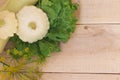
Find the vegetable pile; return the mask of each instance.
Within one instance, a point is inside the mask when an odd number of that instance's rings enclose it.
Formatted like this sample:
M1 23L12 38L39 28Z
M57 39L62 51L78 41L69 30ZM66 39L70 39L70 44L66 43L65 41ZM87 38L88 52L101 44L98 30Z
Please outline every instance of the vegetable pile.
M10 50L10 54L14 56L16 58L26 56L26 55L30 57L31 56L35 55L39 56L43 58L45 58L51 55L49 54L53 52L58 52L60 51L60 47L59 46L60 42L66 42L70 37L71 33L73 33L75 29L76 21L77 21L74 15L74 12L77 8L77 4L72 4L71 0L39 0L37 4L36 5L36 6L44 11L47 15L49 19L50 23L50 28L47 34L43 39L38 41L31 44L26 42L23 42L23 41L19 39L19 37L15 35L15 36L11 38L11 40L15 45L15 47L14 48ZM20 54L16 54L16 51L14 50L18 50L17 51L22 53ZM26 54L25 49L28 49L28 51ZM27 30L26 31L27 33Z
M18 60L22 59L32 60L35 56L36 58L35 62L36 61L44 62L45 59L51 55L51 53L60 51L60 43L62 42L64 43L68 41L72 33L74 32L77 19L76 18L74 15L75 10L77 10L78 4L76 3L72 3L72 0L6 0L6 3L1 7L0 5L0 54L8 41L8 43L13 44L5 49L4 50L8 56L9 54L13 59ZM5 65L9 68L10 68L10 64L9 66L5 64L3 59L1 60L0 58L0 63L4 63L2 64ZM5 69L8 70L10 69ZM10 16L11 14L11 18Z

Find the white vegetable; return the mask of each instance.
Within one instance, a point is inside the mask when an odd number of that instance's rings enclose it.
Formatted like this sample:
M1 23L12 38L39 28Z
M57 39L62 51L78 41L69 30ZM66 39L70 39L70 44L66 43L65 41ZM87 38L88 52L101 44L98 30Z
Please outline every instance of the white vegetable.
M17 29L17 21L15 15L15 13L7 11L1 11L0 14L0 38L2 39L6 39L15 35L13 34L16 33Z
M15 34L17 30L17 21L15 17L15 14L12 12L7 11L3 11L1 12L0 13L0 54L2 52L6 44L9 39L9 37L10 37L14 36L14 32Z
M19 23L17 35L19 36L19 38L25 42L27 42L32 43L38 41L36 40L40 40L44 38L47 33L49 28L49 21L47 15L40 9L34 6L26 6L22 9L21 9L17 15L18 21Z

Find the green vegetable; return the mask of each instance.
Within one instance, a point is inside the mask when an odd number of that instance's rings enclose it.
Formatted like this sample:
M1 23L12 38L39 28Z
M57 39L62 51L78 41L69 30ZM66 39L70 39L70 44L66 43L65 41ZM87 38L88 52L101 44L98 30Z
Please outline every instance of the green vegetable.
M4 9L7 9L14 12L18 12L23 6L28 5L33 5L39 0L9 0L7 4L7 1L6 2L7 6L6 4L6 8L5 6Z
M13 55L15 58L19 58L25 56L29 57L30 58L33 56L31 55L36 55L43 59L44 59L49 56L50 56L50 53L54 52L58 52L60 51L60 47L59 46L60 42L66 42L70 37L71 33L73 33L75 29L76 21L77 21L74 15L74 12L77 8L78 4L75 3L74 5L72 2L72 0L38 0L38 3L35 5L39 8L43 9L44 12L46 12L50 22L50 28L48 33L45 38L36 42L31 44L29 43L23 42L16 36L14 36L11 40L15 45L15 47L9 50L9 53ZM18 53L17 55L14 50L16 50ZM24 50L28 49L27 52ZM20 55L19 52L20 50Z
M38 5L38 7L42 8L48 15L51 25L51 28L47 36L48 38L52 40L62 42L60 41L65 42L70 38L71 33L74 32L75 29L76 19L74 15L74 12L77 8L77 4L72 4L71 0L39 0Z
M39 41L39 45L41 53L41 54L45 56L45 57L50 56L51 51L52 52L56 52L60 51L59 44L59 42L47 39L42 39L44 40Z

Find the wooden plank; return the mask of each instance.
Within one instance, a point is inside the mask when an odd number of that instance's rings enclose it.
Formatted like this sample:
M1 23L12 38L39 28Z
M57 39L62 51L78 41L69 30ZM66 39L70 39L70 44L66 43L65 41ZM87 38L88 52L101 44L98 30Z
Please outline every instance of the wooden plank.
M120 80L120 75L116 75L112 74L114 75L110 74L68 74L54 73L44 73L40 79L37 80ZM0 74L0 80L2 76Z
M48 60L46 64L43 68L43 71L46 72L69 72L86 73L120 73L120 25L78 25L76 30L72 37L71 38L67 43L63 44L61 44L61 49L63 50L59 53L54 53Z
M42 78L42 79L39 80L120 80L120 75L116 75L102 74L53 74L55 73L51 74L47 73L49 74L44 74Z
M79 3L80 5L79 11L78 9L76 16L77 14L78 20L79 18L78 24L91 24L95 23L93 24L98 23L120 23L120 9L119 11L120 5L120 0L73 0Z

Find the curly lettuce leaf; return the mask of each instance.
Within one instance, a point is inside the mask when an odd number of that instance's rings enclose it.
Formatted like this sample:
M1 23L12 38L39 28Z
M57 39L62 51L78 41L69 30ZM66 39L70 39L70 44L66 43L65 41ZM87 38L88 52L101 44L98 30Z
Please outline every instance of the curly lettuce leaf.
M39 0L37 7L38 5L38 7L43 9L44 11L45 12L46 12L49 18L51 25L51 29L50 29L48 34L47 35L48 38L54 41L65 42L70 38L71 33L73 33L75 29L76 21L77 21L74 15L74 13L77 8L78 4L75 3L74 5L71 0Z

